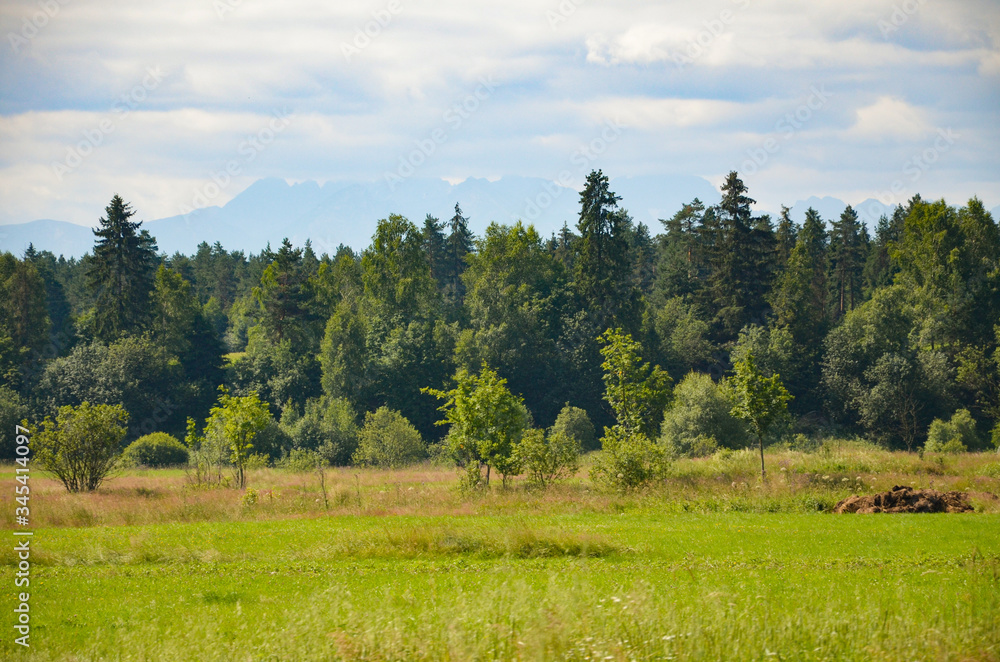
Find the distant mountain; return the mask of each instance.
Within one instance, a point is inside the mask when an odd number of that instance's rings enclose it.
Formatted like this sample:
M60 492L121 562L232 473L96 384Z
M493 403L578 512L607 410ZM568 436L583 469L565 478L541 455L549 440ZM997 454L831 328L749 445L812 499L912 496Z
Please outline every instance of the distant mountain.
M311 181L291 185L279 178L258 180L223 206L206 207L184 215L148 221L143 224L157 240L161 252L192 254L200 242L221 243L226 249L258 252L269 243L275 248L285 236L299 247L310 238L317 253L333 253L341 242L358 250L368 245L377 220L398 212L420 226L428 212L445 222L453 216L455 203L459 203L474 232L481 233L491 221L509 223L519 220L534 224L544 237L558 230L564 221L575 227L579 206L579 192L540 178L507 176L495 181L473 178L454 185L440 179L410 178L392 189L384 182L329 182L322 185ZM720 193L706 180L696 176L654 175L613 178L611 186L635 220L649 225L652 235L663 230L658 220L668 218L696 196L707 205L718 203ZM54 253L78 257L91 250L95 238L88 227L48 219L0 227L0 248L21 255L29 243ZM848 204L834 197L811 197L791 205L791 218L800 225L809 206L815 208L826 222L838 218ZM872 231L881 215L891 215L893 208L870 198L853 207ZM993 218L1000 220L1000 206L992 210ZM779 213L768 209L775 221Z
M49 219L43 219L21 224L0 225L0 251L10 251L21 257L30 242L39 250L49 250L58 255L79 256L90 250L94 242L94 235L90 227Z
M161 252L192 254L200 242L220 242L226 249L258 252L269 243L274 247L286 236L297 246L310 238L317 253L333 253L341 242L358 250L369 244L377 220L398 212L420 226L428 212L444 221L453 217L455 204L459 203L474 232L481 233L491 221L510 223L520 219L535 226L544 237L558 230L564 222L575 225L579 208L579 192L540 178L508 176L495 181L471 178L454 185L443 180L413 178L400 182L393 190L384 182L305 182L291 185L278 178L260 179L221 207L205 207L184 215L147 221L143 225L156 239ZM653 235L661 230L657 219L671 216L685 203L696 197L710 205L719 201L718 191L706 180L695 176L660 176L625 177L612 180L612 187L623 199L621 204L628 209L636 221L650 225ZM94 239L88 228L58 221L37 221L30 223L0 226L0 249L21 254L31 241L37 249L77 257L90 250Z
M808 199L796 202L790 209L790 216L797 224L801 224L804 219L806 212L810 207L815 209L823 220L829 222L838 219L846 208L848 204L843 201L829 196L821 198L813 196ZM872 232L882 215L891 216L894 207L886 205L875 199L870 198L853 206L860 220L866 224Z

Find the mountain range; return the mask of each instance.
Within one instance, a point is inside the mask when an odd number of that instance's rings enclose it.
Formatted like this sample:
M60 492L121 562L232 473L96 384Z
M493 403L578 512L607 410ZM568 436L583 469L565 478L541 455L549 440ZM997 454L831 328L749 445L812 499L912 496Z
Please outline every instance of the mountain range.
M208 206L181 215L146 221L142 224L156 239L160 252L193 254L199 242L220 242L225 249L258 252L268 244L275 248L286 236L299 247L309 238L318 254L334 252L341 243L360 250L369 244L377 220L398 212L420 226L428 213L444 221L453 217L455 205L459 204L473 231L480 234L491 221L510 223L520 219L533 224L545 238L566 223L574 227L578 214L580 192L552 181L532 177L506 176L494 181L474 177L453 185L442 179L414 178L402 181L392 190L385 182L306 182L291 184L280 178L259 179L223 206ZM650 225L652 235L662 231L659 219L668 218L695 197L708 205L718 203L719 191L702 177L675 175L612 178L611 187L622 199L621 203L636 221ZM0 225L0 250L21 255L29 243L58 255L79 257L92 249L94 239L90 227L44 218L27 223ZM809 206L814 208L827 220L838 217L848 204L833 197L811 197L791 205L791 217L800 224ZM871 229L881 214L891 213L891 208L872 198L854 206ZM993 210L994 218L1000 217L1000 206Z

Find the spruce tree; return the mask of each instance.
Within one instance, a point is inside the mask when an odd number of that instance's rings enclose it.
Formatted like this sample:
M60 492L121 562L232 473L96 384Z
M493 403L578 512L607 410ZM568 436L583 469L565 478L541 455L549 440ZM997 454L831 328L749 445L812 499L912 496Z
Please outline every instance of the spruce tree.
M863 272L867 253L861 224L859 223L857 213L849 205L837 220L831 222L832 228L830 233L829 262L835 319L839 319L847 312L854 309L860 302Z
M575 267L576 288L585 306L595 317L600 330L620 326L629 331L637 331L639 319L639 291L634 285L632 256L630 250L631 220L626 211L618 207L619 197L610 191L608 178L599 170L589 173L585 187L580 196L581 210L578 225L580 236Z
M467 267L465 258L473 249L473 235L468 226L468 218L463 215L460 205L456 202L455 213L448 223L449 233L445 242L445 248L443 266L444 299L447 306L454 309L460 307L465 296L465 286L461 277Z
M148 323L151 311L150 297L157 261L155 240L144 230L140 230L141 222L129 221L136 212L116 194L106 208L106 217L100 219L100 228L92 230L97 238L88 275L88 285L96 294L94 317L94 328L97 336L109 342L125 334L140 330Z

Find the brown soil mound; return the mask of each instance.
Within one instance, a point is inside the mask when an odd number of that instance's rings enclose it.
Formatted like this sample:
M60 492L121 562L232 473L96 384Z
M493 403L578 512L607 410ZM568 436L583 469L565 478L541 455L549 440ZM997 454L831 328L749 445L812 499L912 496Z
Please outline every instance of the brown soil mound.
M896 486L890 491L868 496L852 496L839 502L834 509L834 513L930 513L943 512L947 513L968 512L974 510L968 501L967 495L961 492L941 492L934 490L917 490L904 486Z

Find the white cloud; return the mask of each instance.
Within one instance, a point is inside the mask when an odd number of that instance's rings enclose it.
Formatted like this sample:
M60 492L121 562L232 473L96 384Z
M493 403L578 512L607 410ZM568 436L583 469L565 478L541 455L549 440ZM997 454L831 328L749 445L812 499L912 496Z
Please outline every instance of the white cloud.
M848 132L851 137L868 140L914 140L925 136L933 130L933 125L928 121L926 112L909 104L904 100L896 97L882 96L871 105L857 109L855 123Z

